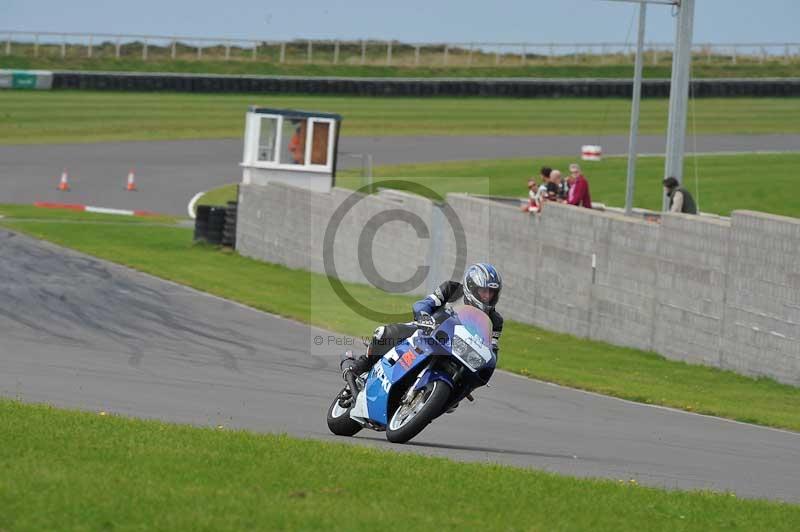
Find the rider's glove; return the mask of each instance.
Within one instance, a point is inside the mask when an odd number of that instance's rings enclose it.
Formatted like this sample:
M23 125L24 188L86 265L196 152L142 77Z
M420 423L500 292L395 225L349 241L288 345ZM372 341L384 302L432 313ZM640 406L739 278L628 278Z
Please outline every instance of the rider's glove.
M422 326L429 328L435 328L435 321L432 316L424 312L420 312L418 316L416 322Z

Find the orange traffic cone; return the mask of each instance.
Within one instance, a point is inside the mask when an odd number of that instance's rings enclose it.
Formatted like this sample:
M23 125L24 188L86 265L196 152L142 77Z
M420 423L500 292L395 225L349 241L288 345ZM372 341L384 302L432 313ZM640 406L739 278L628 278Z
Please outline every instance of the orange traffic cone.
M63 191L69 191L70 189L68 181L68 174L66 169L65 168L62 172L60 180L58 187L58 190Z
M137 190L135 182L135 176L134 171L135 170L131 169L128 175L126 188L124 188L128 191L135 191Z

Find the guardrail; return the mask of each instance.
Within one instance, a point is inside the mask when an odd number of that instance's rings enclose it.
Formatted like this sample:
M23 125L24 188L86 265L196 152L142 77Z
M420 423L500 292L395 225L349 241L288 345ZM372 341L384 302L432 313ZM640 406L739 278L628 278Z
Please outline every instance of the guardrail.
M309 40L301 39L286 41L245 38L58 32L0 30L0 36L4 36L4 54L38 57L139 58L144 61L157 60L198 60L202 59L267 61L278 63L335 64L395 66L517 66L541 64L626 64L634 61L634 43L608 42L570 43L510 42L407 43L398 41L366 40ZM692 49L697 62L730 64L778 61L785 63L800 62L800 42L778 43L696 43ZM646 46L648 62L654 65L670 63L673 43L650 42Z
M631 79L555 79L511 78L441 78L319 77L149 73L143 72L106 72L54 71L53 76L53 89L117 90L122 91L163 91L213 93L252 93L375 96L402 96L425 97L448 96L516 97L520 98L543 97L631 97L633 84ZM692 95L697 97L800 97L800 78L774 78L740 79L726 78L722 79L694 79L691 83ZM670 79L648 79L643 82L642 93L644 97L669 97Z

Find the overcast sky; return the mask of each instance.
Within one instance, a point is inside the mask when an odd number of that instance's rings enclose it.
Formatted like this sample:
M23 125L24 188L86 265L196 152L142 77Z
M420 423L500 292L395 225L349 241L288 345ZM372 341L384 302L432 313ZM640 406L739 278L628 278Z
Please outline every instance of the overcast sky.
M635 33L630 31L635 5L603 0L497 0L493 1L407 0L401 2L316 0L285 1L245 0L212 1L204 0L129 0L124 2L109 0L0 0L0 29L108 33L126 33L207 37L219 36L276 40L298 38L373 38L420 42L458 42L481 41L566 43L600 41L626 42L635 40ZM695 42L800 42L800 0L696 0ZM649 9L647 40L669 42L674 38L674 22L668 6L651 5Z

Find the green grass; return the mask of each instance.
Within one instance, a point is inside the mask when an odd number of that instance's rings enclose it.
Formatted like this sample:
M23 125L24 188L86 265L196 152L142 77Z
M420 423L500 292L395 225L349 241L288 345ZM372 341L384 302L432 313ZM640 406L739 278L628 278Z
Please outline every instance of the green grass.
M237 192L238 194L238 184L230 184L207 191L196 202L197 205L224 205L230 201L238 201Z
M753 210L800 218L800 203L795 200L796 174L800 164L800 153L774 154L755 154L687 157L685 163L685 179L690 192L698 197L703 212L727 216L734 210ZM538 173L538 168L546 164L561 169L566 174L570 162L575 162L575 158L557 157L469 161L381 166L374 168L374 181L377 187L384 180L397 178L423 184L441 195L451 192L461 192L525 198L527 178ZM589 179L593 201L611 206L624 207L625 197L627 159L622 157L609 157L600 162L579 161ZM635 207L660 211L661 191L660 181L663 175L664 161L663 157L643 157L638 160ZM211 190L198 203L221 205L236 200L236 184L230 184ZM363 187L363 181L358 170L346 170L337 175L337 186L353 189ZM694 175L695 161L698 167L699 189L698 195ZM767 180L758 180L753 177L758 174L768 176Z
M63 410L0 399L0 426L14 429L0 431L0 508L0 530L331 530L473 530L574 530L619 531L796 530L800 523L800 507L776 502L741 500L728 493L666 491L638 486L632 480L582 480L504 466L466 463L346 445L221 429L200 428Z
M76 91L2 91L0 95L0 144L29 143L79 143L119 140L154 140L208 138L241 138L247 105L257 105L341 113L343 117L342 134L347 136L370 135L586 135L626 134L629 127L630 101L622 99L390 98L371 98L269 95L211 95L168 93L131 93ZM697 134L722 133L734 134L800 133L800 99L698 99L695 104ZM640 131L644 134L663 134L666 128L668 103L666 99L643 100Z
M641 402L658 404L765 425L800 430L800 389L765 379L754 379L708 367L670 361L655 354L551 332L536 327L508 322L502 339L501 368L549 381ZM4 219L1 224L62 245L252 306L259 309L353 336L367 336L376 325L353 312L339 301L324 276L249 259L206 246L192 245L192 230L176 227L142 226L134 224L100 224L87 222L78 230L67 224L48 222L20 222ZM365 285L345 284L354 297L367 306L387 312L409 312L414 298L390 295Z
M464 65L442 66L412 66L413 57L406 57L406 66L402 66L403 58L393 55L395 66L380 66L385 59L385 53L370 58L371 65L349 64L327 64L322 55L315 54L322 62L315 64L306 64L304 56L295 63L279 64L274 57L272 61L252 61L249 55L239 59L228 61L206 58L199 60L189 56L174 61L164 58L156 58L143 61L135 56L118 59L111 57L89 59L85 57L46 57L0 56L0 68L21 69L158 72L205 73L240 75L342 76L347 77L462 77L485 78L508 77L571 78L633 78L633 62L609 59L609 64L601 64L602 58L591 58L591 64L574 65L569 57L551 64L509 65L494 66L490 64L470 67ZM762 77L800 77L800 62L769 61L763 64L742 61L741 57L740 64L734 65L729 61L707 63L701 60L693 63L693 76L697 78ZM662 62L654 67L649 60L643 72L645 78L669 79L671 67L668 56L661 54ZM441 62L441 58L430 55L421 57L421 63ZM489 56L487 61L493 63L495 57Z

